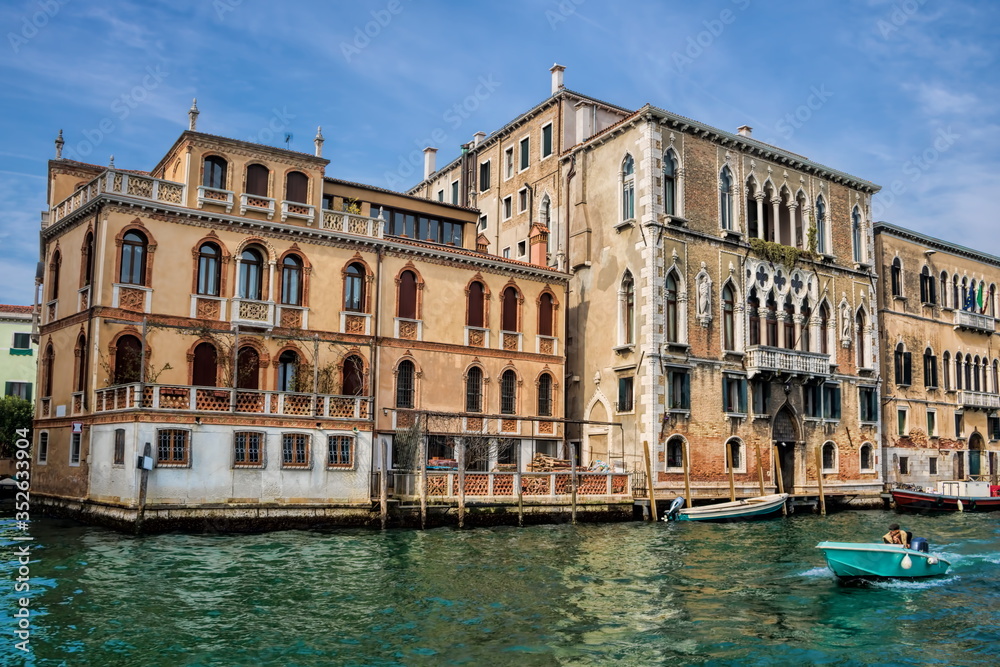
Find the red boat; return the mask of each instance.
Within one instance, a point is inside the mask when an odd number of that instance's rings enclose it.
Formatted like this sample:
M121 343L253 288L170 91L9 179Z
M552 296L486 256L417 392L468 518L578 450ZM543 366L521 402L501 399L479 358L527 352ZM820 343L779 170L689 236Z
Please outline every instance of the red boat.
M891 491L896 510L953 512L957 511L978 512L1000 511L1000 487L992 487L984 482L946 481L937 483L939 492L935 493L908 489L896 488Z

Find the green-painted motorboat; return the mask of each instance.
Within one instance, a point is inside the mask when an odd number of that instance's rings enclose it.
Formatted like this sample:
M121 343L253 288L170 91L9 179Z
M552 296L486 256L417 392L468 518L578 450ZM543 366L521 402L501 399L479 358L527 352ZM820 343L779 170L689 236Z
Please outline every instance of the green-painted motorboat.
M907 549L900 545L872 543L821 542L815 547L823 551L829 568L840 578L917 578L938 576L946 574L950 567L950 562L926 550L926 541L916 537L911 545L919 548Z

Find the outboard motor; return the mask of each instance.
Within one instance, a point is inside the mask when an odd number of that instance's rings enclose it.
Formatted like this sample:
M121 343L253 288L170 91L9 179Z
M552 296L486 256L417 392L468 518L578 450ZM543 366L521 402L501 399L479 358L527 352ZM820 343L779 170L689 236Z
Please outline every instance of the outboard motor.
M926 553L930 552L929 551L929 544L926 538L918 537L913 537L910 543L910 549Z
M679 495L672 502L663 519L665 521L676 519L676 515L683 506L685 499Z

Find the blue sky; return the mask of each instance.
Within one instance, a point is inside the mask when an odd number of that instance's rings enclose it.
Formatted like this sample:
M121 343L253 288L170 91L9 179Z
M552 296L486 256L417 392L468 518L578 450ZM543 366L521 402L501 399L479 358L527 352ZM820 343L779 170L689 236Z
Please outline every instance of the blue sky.
M40 212L45 206L45 173L58 129L65 131L65 156L105 165L114 153L116 167L150 170L185 127L192 97L198 97L200 131L277 145L291 132L291 148L311 153L316 127L322 124L329 176L398 189L414 184L421 174L409 161L437 129L444 133L438 165L450 160L476 131L490 132L549 96L551 64L565 64L567 88L632 109L648 103L730 131L748 123L756 137L883 186L875 201L875 217L1000 256L995 196L1000 190L1000 75L1000 3L984 1L858 0L798 3L745 0L604 2L599 0L508 0L502 3L389 0L351 2L228 0L87 3L80 0L9 0L0 5L0 76L4 137L0 150L0 303L31 304Z

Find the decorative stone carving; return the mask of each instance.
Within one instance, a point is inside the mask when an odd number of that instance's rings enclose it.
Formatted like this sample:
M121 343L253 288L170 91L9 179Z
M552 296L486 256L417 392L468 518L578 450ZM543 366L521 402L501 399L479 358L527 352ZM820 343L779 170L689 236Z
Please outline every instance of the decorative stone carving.
M850 307L846 299L846 293L842 293L842 300L839 306L841 322L841 342L843 348L849 348L851 343L851 336L853 325L851 316Z
M119 299L119 305L120 309L142 312L145 310L145 291L128 288L121 288Z
M711 306L712 296L712 281L707 271L706 262L701 262L701 271L696 275L697 303L696 301L697 311L696 318L703 327L708 327L712 320L712 310Z

